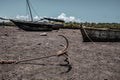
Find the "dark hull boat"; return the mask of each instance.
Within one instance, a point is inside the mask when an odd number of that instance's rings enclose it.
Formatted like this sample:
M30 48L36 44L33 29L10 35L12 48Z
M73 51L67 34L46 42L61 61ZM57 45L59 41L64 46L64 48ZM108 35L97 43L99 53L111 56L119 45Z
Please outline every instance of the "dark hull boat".
M56 24L50 23L51 21L54 22L52 21L64 23L64 20L49 18L45 18L41 20L42 19L39 20L40 21L35 21L33 19L31 8L29 2L30 4L29 0L26 0L27 6L29 8L27 8L29 11L31 21L30 19L30 21L20 20L7 19L0 17L0 19L5 20L9 20L15 24L15 25L21 29L22 29L26 31L46 31L59 30L59 28L60 28L64 25L62 24ZM41 21L43 20L48 20L48 22L38 22Z
M52 30L52 26L54 25L44 23L40 22L42 23L38 22L29 21L15 20L9 20L12 22L18 27L21 29L25 30L26 31L51 31Z
M91 41L96 42L120 42L120 30L119 29L115 29L103 28L96 28L86 27L82 27L80 28L83 39L84 42L93 42Z

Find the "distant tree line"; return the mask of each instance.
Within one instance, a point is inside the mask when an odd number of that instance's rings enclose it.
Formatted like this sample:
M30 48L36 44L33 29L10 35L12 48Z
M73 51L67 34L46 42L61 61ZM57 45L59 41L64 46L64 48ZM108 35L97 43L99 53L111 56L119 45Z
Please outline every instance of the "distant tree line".
M64 22L64 27L62 28L67 29L78 29L82 26L90 27L101 28L119 28L120 30L120 23L97 23L83 22L80 23L76 22L66 22L65 24ZM16 26L11 22L0 22L0 26Z
M77 29L81 27L82 26L90 27L99 28L119 28L120 30L120 23L95 23L83 22L79 23L75 22L67 22L64 24L64 28L68 28Z

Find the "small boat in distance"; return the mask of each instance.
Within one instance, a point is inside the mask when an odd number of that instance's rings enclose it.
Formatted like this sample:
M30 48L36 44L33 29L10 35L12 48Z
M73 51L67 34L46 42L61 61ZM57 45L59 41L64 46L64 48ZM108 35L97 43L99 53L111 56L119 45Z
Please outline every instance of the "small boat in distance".
M64 24L65 21L64 20L49 18L44 18L37 21L34 21L33 18L31 8L29 2L29 0L26 0L27 6L29 11L30 17L31 20L29 21L21 20L7 19L0 17L0 19L5 20L9 20L15 24L15 25L21 29L25 30L26 31L48 31L57 30L64 26L63 22ZM50 21L54 22L52 21L56 22L60 22L61 24L50 23L52 22ZM42 21L44 20L47 20L47 22Z
M83 39L84 42L120 42L120 30L118 29L104 28L99 28L85 27L81 26L83 27L80 28Z

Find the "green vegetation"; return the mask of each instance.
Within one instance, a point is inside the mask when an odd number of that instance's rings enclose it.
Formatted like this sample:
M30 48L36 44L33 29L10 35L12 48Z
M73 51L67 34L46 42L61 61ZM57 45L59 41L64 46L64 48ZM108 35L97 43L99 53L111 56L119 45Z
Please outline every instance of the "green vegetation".
M86 22L82 23L72 22L68 22L64 24L64 28L75 29L77 29L81 27L82 26L90 27L99 28L116 28L120 29L120 23L92 23Z
M63 28L72 29L76 29L80 28L81 23L73 22L67 22L65 23Z
M0 22L0 26L13 26L15 25L11 22Z
M120 23L94 23L84 22L80 23L76 22L67 22L65 23L64 24L63 30L64 29L78 29L82 26L90 27L101 28L116 28L120 29ZM0 22L0 26L4 25L5 26L13 26L15 25L11 22Z

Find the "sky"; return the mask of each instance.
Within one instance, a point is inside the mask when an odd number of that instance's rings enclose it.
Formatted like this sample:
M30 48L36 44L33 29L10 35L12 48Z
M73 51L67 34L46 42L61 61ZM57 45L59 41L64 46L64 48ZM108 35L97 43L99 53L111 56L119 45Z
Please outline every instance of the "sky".
M98 22L109 23L120 23L120 0L29 0L32 5L32 11L34 19L38 19L38 15L40 17L45 17L43 16L56 18L60 19L64 19L65 21L69 21L86 22L95 22L100 23ZM26 4L26 0L0 0L0 16L2 17L11 18L15 19L14 18L20 19L28 17L27 14Z

